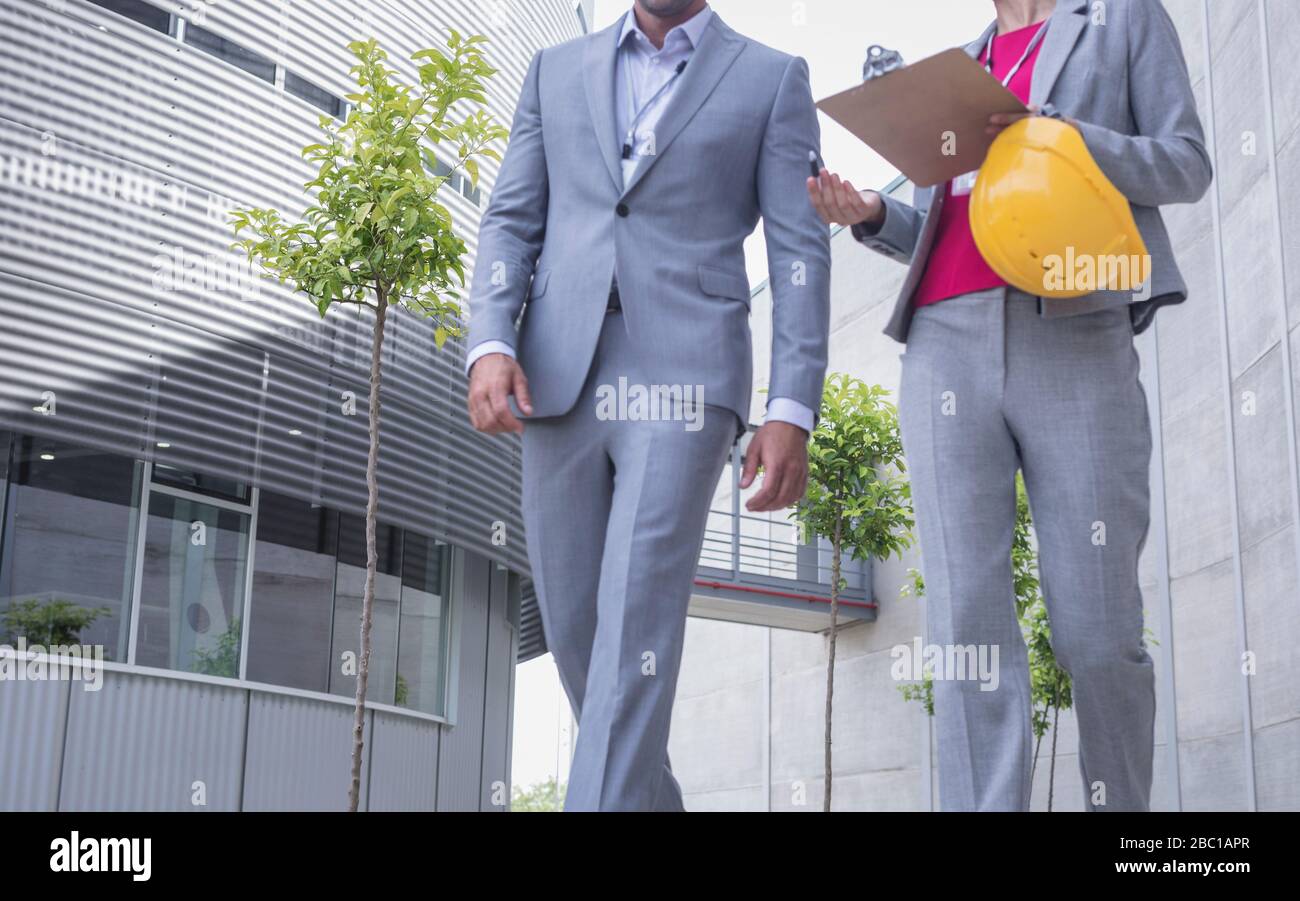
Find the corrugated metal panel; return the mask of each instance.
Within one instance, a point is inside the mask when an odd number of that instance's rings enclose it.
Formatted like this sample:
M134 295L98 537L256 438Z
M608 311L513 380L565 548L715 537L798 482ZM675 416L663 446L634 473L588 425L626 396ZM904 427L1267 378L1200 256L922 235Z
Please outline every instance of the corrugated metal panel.
M511 706L510 699L514 661L514 631L509 620L508 573L494 564L490 568L490 613L487 623L487 656L484 704L483 749L480 809L486 811L508 811L511 796L510 761L512 750L509 743Z
M372 745L367 751L371 755L368 811L434 811L436 804L438 746L442 727L437 723L376 711L374 715Z
M0 680L0 710L4 713L3 726L0 730L0 811L51 811L56 809L62 760L69 690L83 691L84 683L51 681L23 682Z
M455 726L444 728L438 762L438 811L478 810L480 804L484 731L484 701L489 603L489 561L473 553L463 553L460 567L461 591L452 593L460 599L453 624L458 645L459 664L455 699Z
M0 199L0 313L11 326L0 339L0 424L152 459L161 440L172 444L165 463L248 478L256 484L359 514L364 506L366 323L341 310L320 321L306 302L268 281L252 279L230 250L225 214L234 205L271 205L293 217L305 204L300 185L310 176L298 149L317 139L314 108L202 52L80 0L53 5L0 0L5 39L0 51ZM476 436L465 421L461 347L435 353L428 324L399 311L394 317L387 354L382 512L386 520L482 553L526 573L522 541L502 547L491 544L492 524L499 519L520 536L518 442ZM202 26L257 51L336 94L348 91L346 41L373 33L408 75L410 52L438 42L448 25L489 34L491 60L500 70L490 89L491 111L506 123L535 47L578 35L578 20L565 0L487 5L461 0L376 4L353 1L268 3L224 0L205 8ZM445 199L472 251L480 210L447 189ZM60 392L57 418L31 412L46 390ZM359 416L341 414L342 392L356 392ZM497 168L484 166L484 187L489 190Z
M548 652L534 582L530 579L525 579L522 585L522 597L519 628L519 639L516 663L522 663L540 656Z
M253 811L346 811L351 764L353 711L351 706L316 699L254 692L250 703L244 784L243 809ZM361 778L361 809L367 805L370 753L365 753ZM368 719L365 739L367 751L372 747L373 728Z
M71 692L60 802L60 810L173 810L238 810L247 694L241 689L142 674L106 671L102 690L88 693L77 688ZM192 802L196 781L204 782L207 807L196 807Z

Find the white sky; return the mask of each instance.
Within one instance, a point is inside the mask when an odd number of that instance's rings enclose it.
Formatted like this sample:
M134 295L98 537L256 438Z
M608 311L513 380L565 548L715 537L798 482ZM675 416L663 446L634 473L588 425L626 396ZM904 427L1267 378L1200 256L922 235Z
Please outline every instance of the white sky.
M875 43L900 52L908 64L977 38L994 16L990 0L734 0L710 0L715 13L734 29L765 44L805 58L809 63L813 94L817 101L852 86L860 79L867 46ZM514 734L513 783L529 786L555 775L567 743L568 709L549 655L521 666L517 671ZM823 115L821 121L825 165L862 188L884 187L897 172L845 130ZM745 246L751 282L757 284L767 277L766 260L760 229ZM610 25L632 6L630 0L596 0L593 31ZM567 776L567 764L561 760L562 782Z

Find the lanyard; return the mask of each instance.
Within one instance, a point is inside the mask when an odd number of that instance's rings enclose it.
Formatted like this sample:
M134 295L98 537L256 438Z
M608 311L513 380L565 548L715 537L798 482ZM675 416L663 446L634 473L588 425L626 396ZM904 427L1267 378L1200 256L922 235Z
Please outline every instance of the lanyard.
M648 111L670 90L687 67L686 59L679 63L670 79L660 87L650 99L638 111L636 103L631 61L624 58L624 66L628 97L628 110L632 117L622 149L622 158L627 161L633 157L637 126Z
M1051 22L1050 18L1045 20L1019 60L1015 64L1002 82L1003 87L1007 87L1037 47L1041 44L1045 37ZM991 75L993 70L993 45L996 37L995 33L986 45L987 57L985 68Z

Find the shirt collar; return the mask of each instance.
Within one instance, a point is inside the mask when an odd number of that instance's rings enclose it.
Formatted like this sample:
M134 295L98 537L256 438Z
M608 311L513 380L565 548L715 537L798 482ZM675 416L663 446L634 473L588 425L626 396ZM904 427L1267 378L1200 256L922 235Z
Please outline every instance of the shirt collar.
M675 35L679 33L684 34L693 48L698 47L704 31L711 19L713 14L712 8L706 5L701 11L689 20L671 30L665 38L665 48ZM624 46L631 34L641 35L645 39L647 48L654 52L653 46L648 40L637 24L635 10L629 10L625 16L618 43L620 47Z

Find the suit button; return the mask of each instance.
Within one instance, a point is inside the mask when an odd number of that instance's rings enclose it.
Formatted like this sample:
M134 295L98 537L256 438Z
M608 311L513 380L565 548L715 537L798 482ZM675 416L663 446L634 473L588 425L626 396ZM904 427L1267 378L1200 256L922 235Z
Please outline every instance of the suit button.
M616 209L618 216L625 218L630 215L630 208L624 203L619 203Z

